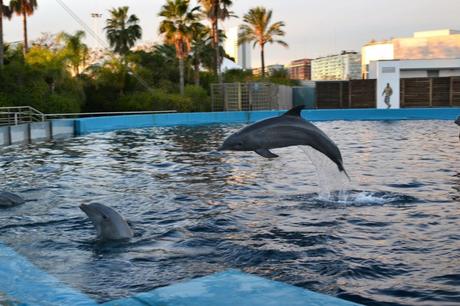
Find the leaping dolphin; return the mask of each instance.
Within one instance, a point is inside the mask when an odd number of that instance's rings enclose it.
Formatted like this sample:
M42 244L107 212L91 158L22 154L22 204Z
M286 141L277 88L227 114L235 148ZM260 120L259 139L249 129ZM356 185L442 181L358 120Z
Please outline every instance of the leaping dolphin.
M293 108L279 117L271 118L260 121L245 127L237 132L229 136L218 149L220 151L228 150L233 151L254 151L258 154L266 158L275 158L279 156L270 151L270 149L292 146L305 145L310 146L325 155L335 163L340 171L345 173L348 176L343 166L343 161L340 151L336 145L324 132L314 125L301 117L301 112L305 106L301 105Z
M129 225L123 217L113 209L109 207L102 204L96 203L92 203L88 205L84 204L80 205L80 209L85 212L88 217L92 222L96 229L98 238L104 240L117 240L128 239L133 237L133 232Z
M7 208L16 206L25 203L25 200L21 197L18 195L8 192L4 191L0 191L0 207L3 208Z

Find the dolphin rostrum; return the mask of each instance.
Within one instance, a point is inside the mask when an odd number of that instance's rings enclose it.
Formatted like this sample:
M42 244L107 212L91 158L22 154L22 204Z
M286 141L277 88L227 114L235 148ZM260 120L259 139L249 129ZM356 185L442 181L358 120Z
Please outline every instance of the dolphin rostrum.
M8 192L4 191L0 191L0 208L7 208L16 206L25 203L25 200L21 197L20 196L13 193Z
M80 205L80 209L85 212L88 217L92 222L96 229L98 238L104 240L115 240L128 239L133 237L133 232L125 219L118 213L113 209L109 207L102 204L96 203L92 203L87 205L85 204Z
M292 109L280 116L263 120L247 126L228 137L218 149L220 151L226 150L237 151L254 151L258 154L266 158L274 158L279 156L270 151L270 149L292 146L305 145L310 146L325 155L335 163L340 171L345 173L348 176L343 166L343 161L340 151L336 145L324 132L314 125L301 117L301 111L306 106L300 105Z

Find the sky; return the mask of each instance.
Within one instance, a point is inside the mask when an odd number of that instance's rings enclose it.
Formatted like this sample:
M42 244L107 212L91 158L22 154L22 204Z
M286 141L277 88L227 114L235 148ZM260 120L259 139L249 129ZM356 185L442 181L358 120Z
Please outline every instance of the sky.
M240 25L242 16L251 8L260 5L273 10L273 21L284 21L286 34L285 40L289 45L288 49L278 45L266 46L266 64L287 64L292 60L304 58L313 58L337 53L343 50L351 50L360 51L363 44L373 39L379 40L394 37L406 37L417 31L449 28L460 29L460 0L290 0L233 0L233 10L239 18L232 18L224 24L225 28ZM130 6L130 13L138 15L143 31L143 37L141 43L162 41L157 32L160 19L157 15L165 0L38 0L39 8L29 20L29 38L33 40L45 32L54 33L62 31L73 32L83 28L57 2L62 1L89 27L104 39L102 31L105 21L109 16L108 10L114 7ZM9 42L22 40L22 24L19 16L4 22L5 40ZM260 51L257 47L252 53L252 65L257 68L260 64ZM99 20L92 18L90 13L99 13L103 15ZM89 45L96 45L95 40L90 37L86 40ZM197 3L192 0L192 5Z

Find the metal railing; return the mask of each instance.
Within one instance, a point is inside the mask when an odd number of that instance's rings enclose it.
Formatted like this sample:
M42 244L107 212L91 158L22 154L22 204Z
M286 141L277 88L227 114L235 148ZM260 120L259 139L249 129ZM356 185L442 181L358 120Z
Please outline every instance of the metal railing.
M32 107L28 106L18 106L16 107L0 107L0 125L16 125L24 123L37 122L45 121L45 114L39 111Z
M212 111L244 111L261 110L284 109L289 109L292 105L292 88L288 86L262 82L257 82L239 83L211 84Z
M47 119L68 118L75 118L99 116L103 116L124 115L129 115L152 114L171 113L175 113L178 111L174 110L165 110L163 111L137 111L115 112L98 112L76 113L64 113L48 114L44 114L45 118Z
M136 115L145 114L172 113L176 113L176 110L152 111L139 111L117 112L99 112L77 113L67 113L45 114L39 111L32 107L28 106L19 106L17 107L0 107L0 126L5 125L16 125L26 123L37 122L41 122L52 119L67 118L78 118L92 116Z

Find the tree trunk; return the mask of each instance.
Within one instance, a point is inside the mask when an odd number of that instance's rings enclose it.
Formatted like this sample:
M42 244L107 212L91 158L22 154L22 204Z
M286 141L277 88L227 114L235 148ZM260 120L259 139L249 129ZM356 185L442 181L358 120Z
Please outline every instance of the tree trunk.
M3 31L3 0L0 0L0 69L3 69L4 63L4 50Z
M265 76L265 68L264 51L264 46L261 46L261 75L263 79Z
M199 61L196 61L194 64L194 84L197 86L201 85L200 84L200 72L199 68L200 64Z
M216 68L219 85L223 83L221 71L221 67L220 62L221 62L220 55L220 50L219 45L220 47L219 40L218 21L218 19L216 19L215 26L215 48Z
M216 42L218 38L217 31L217 19L213 19L211 22L212 24L211 29L212 39L211 44L215 51L214 56L214 67L213 67L215 76L218 76L218 59L217 44Z
M23 11L23 23L24 41L24 54L25 56L28 51L28 41L27 24L27 16L25 11Z
M183 95L184 95L184 60L183 58L179 58L179 63L180 81L180 94Z

